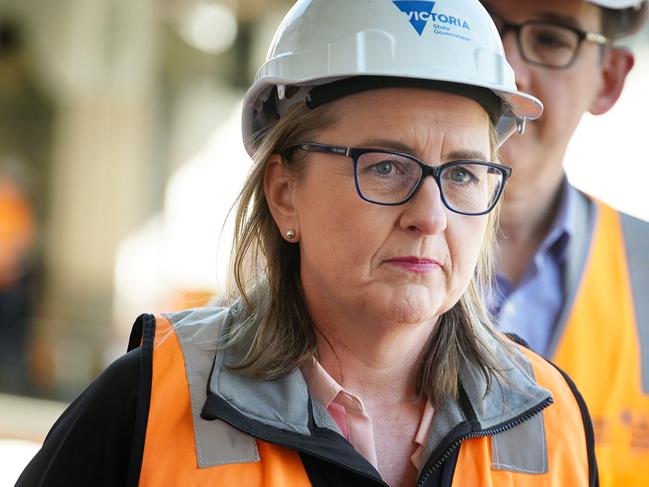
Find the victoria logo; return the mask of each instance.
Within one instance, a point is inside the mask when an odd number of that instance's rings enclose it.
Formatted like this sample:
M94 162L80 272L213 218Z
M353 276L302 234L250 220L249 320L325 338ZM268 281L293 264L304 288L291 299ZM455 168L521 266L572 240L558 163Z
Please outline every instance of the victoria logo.
M393 2L400 11L406 14L410 23L420 36L421 36L429 20L430 21L441 24L444 24L445 30L451 26L459 27L463 29L470 30L468 22L455 16L447 15L446 14L433 12L436 2L419 0L394 0Z

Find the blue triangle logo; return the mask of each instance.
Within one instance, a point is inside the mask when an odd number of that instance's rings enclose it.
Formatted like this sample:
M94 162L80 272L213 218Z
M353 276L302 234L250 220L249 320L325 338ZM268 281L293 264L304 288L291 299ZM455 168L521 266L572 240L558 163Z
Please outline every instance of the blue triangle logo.
M407 15L410 23L420 36L421 36L436 2L431 1L411 0L395 0L393 2L401 11Z

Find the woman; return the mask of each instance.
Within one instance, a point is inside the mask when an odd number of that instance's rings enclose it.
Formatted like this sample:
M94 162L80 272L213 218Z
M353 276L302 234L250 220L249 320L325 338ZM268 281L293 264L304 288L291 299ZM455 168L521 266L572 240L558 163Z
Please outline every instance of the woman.
M236 287L230 307L198 309L159 317L141 316L134 329L129 353L100 376L55 425L42 450L23 475L19 485L90 484L123 485L393 485L596 485L596 476L588 418L566 380L551 365L492 331L480 296L489 274L495 207L511 170L495 162L497 147L526 119L539 117L542 105L534 98L517 92L495 28L478 2L472 0L428 2L317 0L298 2L281 24L266 61L244 101L243 127L246 146L256 162L238 202L233 274Z

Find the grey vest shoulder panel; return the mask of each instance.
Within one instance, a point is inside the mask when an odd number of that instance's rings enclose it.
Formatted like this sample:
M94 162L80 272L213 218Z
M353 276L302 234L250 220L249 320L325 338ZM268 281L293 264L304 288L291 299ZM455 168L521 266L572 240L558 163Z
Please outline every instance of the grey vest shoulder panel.
M300 370L296 369L286 375L273 380L266 380L241 374L228 367L239 362L240 358L244 356L249 345L246 339L216 355L214 369L209 386L210 390L225 400L236 410L247 417L279 429L287 430L307 436L311 434L308 426L309 420L308 410L309 392L303 376ZM257 319L236 311L232 313L232 323L238 320ZM223 328L225 333L229 328Z
M530 361L515 347L509 354L497 340L483 330L480 334L484 342L495 348L501 370L506 371L507 381L494 380L491 389L487 392L485 380L474 366L463 366L460 372L460 380L482 430L496 427L524 413L544 401L551 396L550 392L536 383ZM543 473L548 469L547 447L543 414L539 413L522 423L504 432L492 436L492 465L494 469L520 472ZM433 417L430 434L423 451L424 458L429 456L446 435L459 423L468 420L457 402L452 400L445 400L438 406Z
M623 231L625 248L630 278L641 355L643 391L649 394L649 223L625 214L620 214Z
M481 340L494 350L500 369L505 375L504 381L494 377L491 388L487 391L487 384L480 370L472 363L463 363L460 369L460 380L482 429L490 429L519 416L551 397L551 392L537 384L532 371L532 367L526 356L520 351L516 345L511 344L511 350L485 331L481 333Z
M169 320L177 335L183 354L186 376L189 385L198 467L203 468L228 464L253 462L260 461L255 439L220 420L207 421L201 418L200 413L205 402L208 380L216 352L215 346L220 328L230 317L228 309L208 308L201 308L163 316Z
M494 470L502 470L532 474L543 474L549 471L548 460L547 443L546 439L543 414L538 414L512 429L496 435L491 438L492 450L492 466ZM531 441L537 445L530 445Z

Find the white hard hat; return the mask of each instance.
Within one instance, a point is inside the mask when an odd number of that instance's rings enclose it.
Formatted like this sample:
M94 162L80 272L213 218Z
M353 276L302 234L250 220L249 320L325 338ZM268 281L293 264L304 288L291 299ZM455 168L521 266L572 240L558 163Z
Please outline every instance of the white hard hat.
M639 9L644 2L644 0L587 0L588 3L592 3L600 6L612 9L616 9L637 8Z
M648 9L648 4L647 0L585 0L588 2L608 10L615 18L614 25L610 34L614 37L621 37L629 35L637 31L642 25L647 15Z
M245 96L242 113L242 132L247 151L252 155L254 151L254 136L264 131L283 115L288 107L299 102L310 102L312 88L358 79L384 80L394 86L394 80L427 82L455 86L457 90L479 91L489 94L500 105L495 123L499 145L518 128L521 132L525 121L539 118L543 108L540 100L517 90L513 70L507 61L499 34L489 15L478 0L397 1L387 0L299 0L288 13L277 30L264 63L257 73L255 81ZM357 91L348 85L338 89L338 97Z

